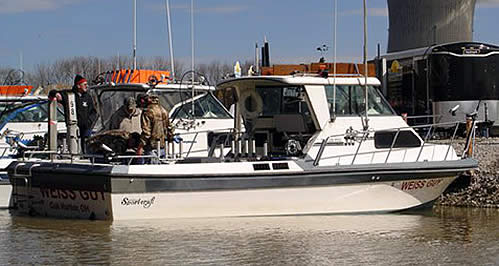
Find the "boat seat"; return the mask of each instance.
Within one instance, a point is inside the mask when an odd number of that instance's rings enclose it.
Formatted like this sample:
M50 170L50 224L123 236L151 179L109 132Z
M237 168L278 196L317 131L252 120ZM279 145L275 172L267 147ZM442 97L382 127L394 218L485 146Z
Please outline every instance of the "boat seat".
M298 133L304 133L308 131L307 126L305 122L304 116L300 114L277 114L279 115L274 115L273 124L274 122L274 128L275 128L277 132Z

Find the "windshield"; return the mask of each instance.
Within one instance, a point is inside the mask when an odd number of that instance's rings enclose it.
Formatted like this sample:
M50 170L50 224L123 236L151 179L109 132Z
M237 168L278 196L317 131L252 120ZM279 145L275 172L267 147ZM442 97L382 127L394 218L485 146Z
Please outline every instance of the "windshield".
M200 118L207 119L205 118L220 119L231 119L232 117L222 105L219 101L217 101L211 93L209 93L199 98L194 101L194 112L192 116L193 103L191 101L184 103L181 107L177 108L172 116L173 119L180 118L186 119L189 118Z
M0 103L0 109L1 115L0 120L0 124L9 123L13 123L46 122L48 121L48 103L45 101L35 103L37 102L27 102L23 103L17 102L4 102ZM64 115L62 110L62 106L58 106L57 119L59 121L64 121Z
M144 92L134 91L104 91L100 97L100 103L99 112L102 120L102 124L103 128L107 128L110 119L113 114L117 112L120 107L122 107L126 99L130 97L137 99L139 95L144 94ZM172 107L181 102L190 99L192 93L188 92L169 91L165 92L156 91L155 95L159 97L160 103L167 111L171 111Z
M325 86L327 99L331 117L335 114L338 116L361 115L365 114L365 95L364 93L365 87L361 85L336 85L336 95L334 94L334 85ZM377 89L372 86L368 86L368 115L394 115L393 111L387 102ZM333 107L333 102L335 102L335 111ZM334 100L336 96L336 101Z

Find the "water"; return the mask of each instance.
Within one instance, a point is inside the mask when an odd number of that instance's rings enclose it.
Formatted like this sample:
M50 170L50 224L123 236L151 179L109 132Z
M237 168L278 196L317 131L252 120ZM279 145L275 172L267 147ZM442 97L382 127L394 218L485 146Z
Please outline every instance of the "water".
M0 265L13 264L111 264L140 265L144 264L163 265L350 265L354 264L385 265L423 264L428 265L499 265L499 210L487 210L442 208L431 211L406 214L338 216L299 216L209 219L182 219L112 222L45 219L22 217L13 217L5 210L0 211Z

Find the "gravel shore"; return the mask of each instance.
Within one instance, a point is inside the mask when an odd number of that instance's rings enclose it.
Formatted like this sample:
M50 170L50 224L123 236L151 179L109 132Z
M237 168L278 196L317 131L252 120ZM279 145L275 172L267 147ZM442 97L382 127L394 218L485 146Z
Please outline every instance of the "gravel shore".
M434 205L446 206L463 207L496 208L499 208L499 138L478 138L476 142L474 157L479 160L479 169L464 174L457 179L443 194ZM464 144L464 140L461 139L454 144L454 147L459 154L463 149Z

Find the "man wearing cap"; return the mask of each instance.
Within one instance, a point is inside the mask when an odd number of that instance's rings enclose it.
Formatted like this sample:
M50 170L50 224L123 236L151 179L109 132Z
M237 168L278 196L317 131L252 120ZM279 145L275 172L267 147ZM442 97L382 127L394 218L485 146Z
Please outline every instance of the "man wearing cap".
M152 150L156 150L159 143L161 149L165 149L166 145L165 138L170 142L173 138L173 129L170 124L168 112L160 105L159 98L154 95L150 95L147 99L147 106L142 113L141 118L141 123L142 133L141 133L139 146L137 150L137 155L142 155L145 151L149 154Z
M109 125L109 129L112 130L116 129L123 130L129 133L133 133L135 132L140 134L142 130L141 129L140 118L141 120L141 109L137 108L136 101L134 97L129 97L125 99L125 100L123 105L111 116Z
M85 151L85 142L87 138L91 135L93 127L97 119L97 113L93 99L88 92L88 83L86 79L80 75L76 74L74 81L74 85L72 89L75 95L77 117L78 121L77 123L80 133L81 140L82 146L83 151Z

